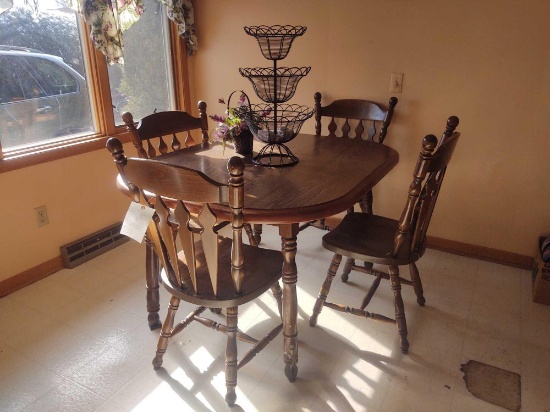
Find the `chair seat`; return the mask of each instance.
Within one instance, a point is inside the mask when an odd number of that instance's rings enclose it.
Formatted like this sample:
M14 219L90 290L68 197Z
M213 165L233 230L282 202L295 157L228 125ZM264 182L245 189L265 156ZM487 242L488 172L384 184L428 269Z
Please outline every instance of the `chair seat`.
M175 296L185 301L201 306L222 308L238 306L253 300L272 287L282 276L283 257L280 251L261 248L243 244L244 258L244 278L241 295L237 295L232 284L231 271L231 251L232 239L219 236L219 243L218 267L219 273L218 296L214 295L206 263L201 241L195 242L196 274L199 294L194 291L183 251L178 253L180 268L183 278L183 289L170 277L163 268L161 278L166 289Z
M412 256L409 252L410 238L408 232L403 245L395 259L390 256L394 243L394 238L399 222L396 220L376 215L354 212L346 215L340 224L330 232L323 236L322 243L325 248L335 253L356 259L386 265L406 265L419 259L425 250Z

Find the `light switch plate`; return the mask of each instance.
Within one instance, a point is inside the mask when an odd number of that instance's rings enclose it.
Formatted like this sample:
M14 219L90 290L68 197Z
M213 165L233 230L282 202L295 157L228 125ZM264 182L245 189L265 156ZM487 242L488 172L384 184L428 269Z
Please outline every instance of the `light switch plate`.
M404 74L402 73L391 73L391 75L390 92L395 93L402 93L403 82L403 78Z

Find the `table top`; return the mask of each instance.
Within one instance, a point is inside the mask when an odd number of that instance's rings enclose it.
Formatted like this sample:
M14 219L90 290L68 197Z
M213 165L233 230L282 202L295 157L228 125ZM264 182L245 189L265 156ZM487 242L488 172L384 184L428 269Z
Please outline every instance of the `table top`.
M281 224L295 223L318 219L340 213L355 204L362 196L376 185L398 162L399 156L395 150L381 144L355 139L324 137L305 134L299 134L296 138L286 144L300 161L294 166L272 168L252 164L252 156L245 157L246 168L244 173L245 195L245 203L243 211L245 222ZM211 144L206 147L198 145L157 157L156 160L171 164L175 164L203 172L212 179L224 183L228 181L227 161L235 152L228 146L223 150L222 144ZM221 206L216 212L229 216L229 206ZM265 144L255 141L253 150L257 152Z

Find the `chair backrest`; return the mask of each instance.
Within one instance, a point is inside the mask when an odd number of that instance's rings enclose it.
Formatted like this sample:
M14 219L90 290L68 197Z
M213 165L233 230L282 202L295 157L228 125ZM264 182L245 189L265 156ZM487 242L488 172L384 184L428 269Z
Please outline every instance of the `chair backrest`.
M185 289L193 288L196 295L213 293L213 298L217 297L220 272L218 266L218 230L228 222L219 222L209 203L228 204L232 210L230 222L233 234L233 241L231 251L231 276L235 294L241 294L244 272L242 232L243 222L242 210L244 202L244 161L238 157L230 158L227 165L229 173L229 184L224 184L213 181L201 172L160 162L152 159L126 158L119 140L111 137L106 144L114 158L122 177L129 188L134 200L154 208L155 214L148 231L156 251L171 281L179 287ZM178 257L178 249L182 250L188 271L183 272ZM207 273L207 279L197 277L201 273ZM199 270L199 265L205 265L207 270Z
M413 180L409 188L407 201L399 222L398 228L395 235L392 256L397 256L409 232L410 238L409 253L414 254L422 254L426 246L426 234L443 180L448 165L460 136L460 133L454 131L460 120L455 116L451 116L447 121L447 126L438 146L437 138L433 135L427 135L422 142L422 147L413 175Z
M154 113L143 118L139 122L136 127L133 116L129 111L122 114L122 118L131 137L133 143L136 148L140 158L153 158L160 154L164 154L170 151L170 148L175 151L187 146L190 141L193 142L190 131L195 130L201 130L201 137L203 143L208 141L208 121L206 111L207 106L205 102L199 101L198 105L200 116L195 118L186 112L180 111L169 111ZM183 144L177 139L176 133L187 132ZM171 138L169 147L164 140L165 137ZM152 143L152 139L158 139L156 146ZM146 145L146 150L144 147L144 142Z
M358 99L344 99L336 100L326 106L321 106L321 94L317 91L314 95L315 105L316 135L320 136L322 131L321 118L330 116L331 120L328 126L329 136L333 137L337 135L338 128L338 124L341 123L341 131L342 137L348 138L353 137L383 143L393 116L394 109L399 100L395 97L391 97L389 101L387 110L375 102ZM353 125L354 127L354 136L349 136ZM366 129L366 136L363 135Z

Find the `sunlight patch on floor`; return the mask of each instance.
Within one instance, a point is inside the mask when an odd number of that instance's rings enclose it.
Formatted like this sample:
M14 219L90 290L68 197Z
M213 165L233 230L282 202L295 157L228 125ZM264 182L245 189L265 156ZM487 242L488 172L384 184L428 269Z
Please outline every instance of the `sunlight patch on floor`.
M194 383L192 379L188 376L182 368L178 367L171 375L172 378L176 380L183 386L187 389L189 390L193 387Z
M215 360L213 356L209 353L207 349L202 346L201 345L192 355L188 356L191 361L197 368L200 373L207 371L210 366Z

